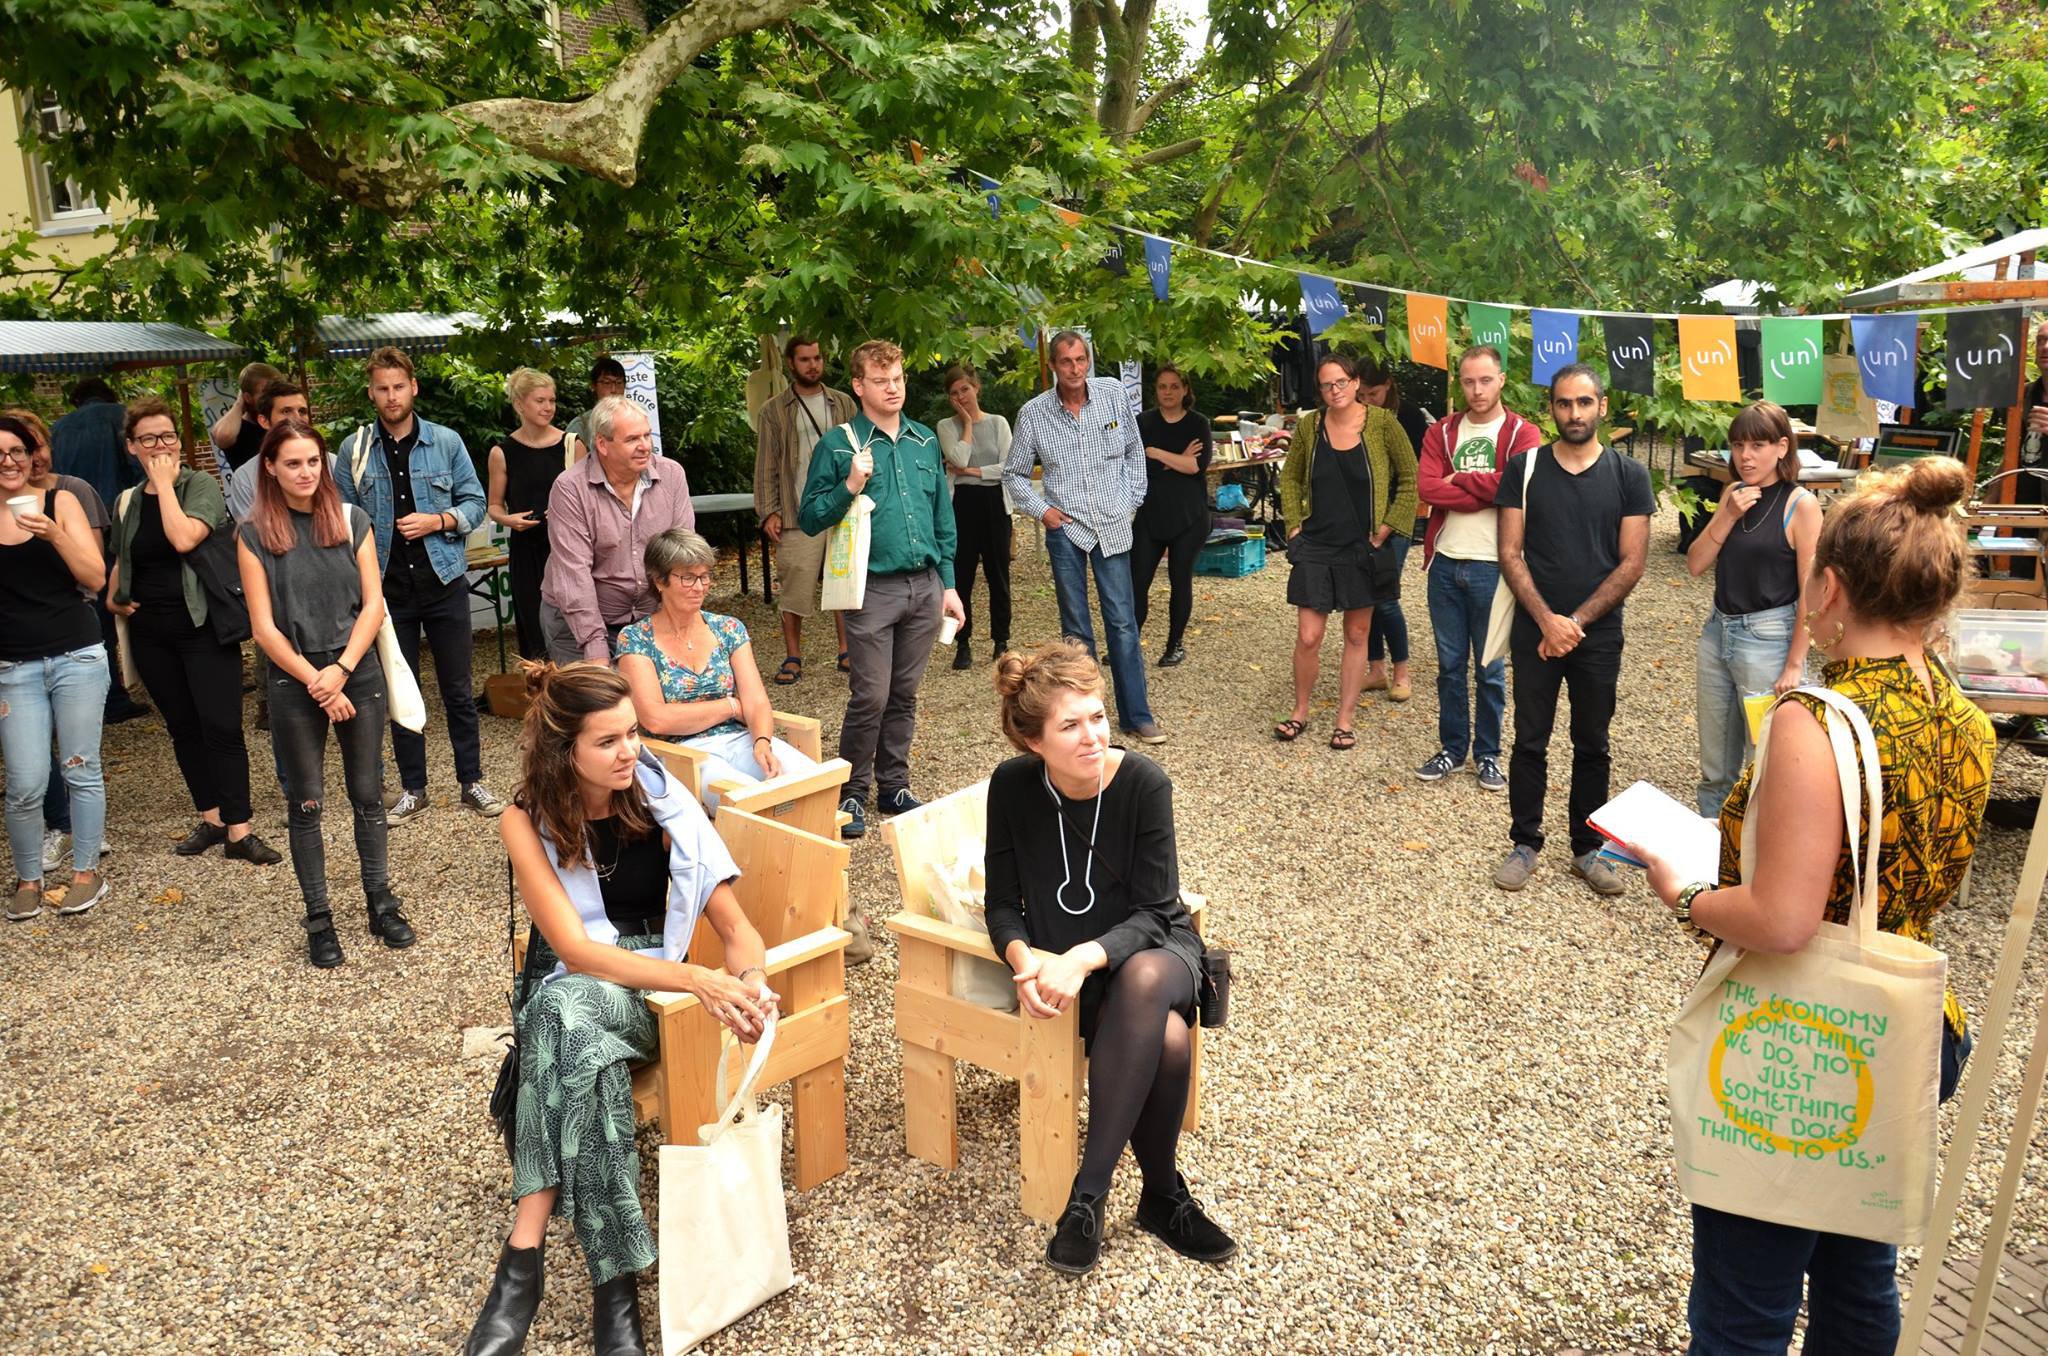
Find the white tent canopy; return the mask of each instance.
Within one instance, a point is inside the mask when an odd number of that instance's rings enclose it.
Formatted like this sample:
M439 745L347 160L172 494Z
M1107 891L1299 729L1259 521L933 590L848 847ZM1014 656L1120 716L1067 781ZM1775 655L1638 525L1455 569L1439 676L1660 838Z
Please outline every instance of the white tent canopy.
M1987 281L1996 277L1996 267L2001 261L2014 260L2015 266L2007 276L2019 278L2017 262L2020 255L2048 249L2048 229L2030 229L1963 252L1940 262L1851 294L1844 298L1844 304L1851 307L1878 305L1900 300L1899 289L1914 284L1945 280Z

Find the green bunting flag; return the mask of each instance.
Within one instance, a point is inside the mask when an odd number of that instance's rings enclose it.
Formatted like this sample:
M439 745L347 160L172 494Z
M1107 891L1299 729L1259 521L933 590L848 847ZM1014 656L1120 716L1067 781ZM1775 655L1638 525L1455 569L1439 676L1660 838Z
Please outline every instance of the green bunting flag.
M1508 362L1510 313L1507 307L1482 303L1471 303L1466 306L1466 315L1473 343L1491 345L1500 351L1504 369Z
M1819 319L1764 317L1761 327L1761 354L1764 398L1782 405L1819 404L1823 390L1823 344L1822 323Z

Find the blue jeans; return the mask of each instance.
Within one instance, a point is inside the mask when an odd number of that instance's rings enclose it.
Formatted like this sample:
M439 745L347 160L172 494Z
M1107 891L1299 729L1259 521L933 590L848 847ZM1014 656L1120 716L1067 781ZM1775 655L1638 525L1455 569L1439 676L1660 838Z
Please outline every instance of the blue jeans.
M1742 698L1747 694L1770 692L1783 669L1797 631L1796 604L1749 614L1729 615L1710 610L1698 642L1696 669L1700 769L1697 803L1700 814L1709 818L1717 817L1753 749Z
M1435 638L1438 665L1439 743L1456 766L1462 766L1469 751L1479 758L1499 758L1506 693L1505 659L1480 667L1494 592L1499 581L1499 566L1493 561L1461 560L1438 555L1428 568L1427 602ZM1468 709L1468 668L1477 669L1476 736Z
M1082 644L1093 657L1097 652L1088 604L1087 577L1091 561L1109 645L1111 674L1120 727L1127 730L1153 722L1147 699L1146 677L1137 624L1128 553L1106 555L1099 546L1084 552L1067 539L1064 529L1045 531L1046 548L1053 575L1062 633Z
M27 882L42 878L43 801L49 784L53 736L62 779L70 796L75 870L92 871L98 868L105 831L106 798L101 766L101 737L105 700L110 681L106 648L99 642L53 658L0 662L0 757L6 764L5 824L17 876Z
M1695 1205L1692 1209L1694 1274L1688 1304L1691 1356L1785 1356L1804 1294L1810 1316L1802 1350L1809 1356L1856 1356L1893 1351L1901 1328L1896 1278L1897 1250L1890 1244L1774 1224ZM1944 1029L1941 1051L1940 1099L1952 1096L1974 1041Z
M1368 642L1368 660L1373 663L1381 662L1390 655L1394 664L1406 664L1410 657L1409 633L1400 597L1402 574L1412 541L1410 537L1395 532L1387 543L1393 548L1396 566L1395 577L1395 590L1392 595L1375 605L1373 623Z

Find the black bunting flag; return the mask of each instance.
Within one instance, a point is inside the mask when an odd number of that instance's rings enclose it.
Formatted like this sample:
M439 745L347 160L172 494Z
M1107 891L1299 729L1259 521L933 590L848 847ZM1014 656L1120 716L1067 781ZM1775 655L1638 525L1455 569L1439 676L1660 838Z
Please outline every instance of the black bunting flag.
M1099 266L1117 276L1127 276L1128 268L1126 260L1122 234L1117 234L1112 236L1108 249L1099 261Z
M2017 402L2021 369L2021 313L2018 307L1952 312L1947 329L1947 357L1948 379L1944 406L1951 411L2006 406Z
M1356 299L1355 311L1370 326L1383 329L1387 322L1388 294L1385 289L1366 287L1353 287L1351 290Z
M1647 396L1655 394L1653 320L1648 317L1604 317L1603 327L1609 367L1609 384L1614 389Z

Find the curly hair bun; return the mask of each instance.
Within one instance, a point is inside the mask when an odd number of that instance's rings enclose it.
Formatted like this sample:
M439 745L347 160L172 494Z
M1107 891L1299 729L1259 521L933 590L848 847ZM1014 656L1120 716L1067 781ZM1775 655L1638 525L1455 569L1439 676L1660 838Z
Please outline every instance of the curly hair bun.
M1961 462L1951 457L1926 457L1913 462L1908 468L1897 490L1898 497L1921 513L1935 515L1947 514L1966 499L1971 487L1967 471Z
M557 667L551 661L522 659L518 663L524 682L525 688L530 697L538 697L545 689L549 681L557 671Z
M999 695L1006 699L1015 697L1022 689L1031 665L1029 657L1014 651L1005 651L996 661L993 670L994 687Z

